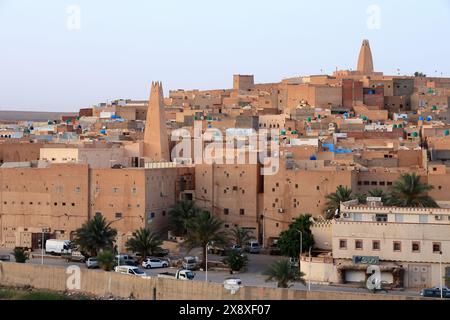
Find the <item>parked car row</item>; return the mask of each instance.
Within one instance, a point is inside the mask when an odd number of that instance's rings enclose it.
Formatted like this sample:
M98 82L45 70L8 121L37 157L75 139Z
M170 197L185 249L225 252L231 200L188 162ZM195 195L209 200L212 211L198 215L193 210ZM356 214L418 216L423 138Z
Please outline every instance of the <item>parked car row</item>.
M441 288L439 287L436 287L428 289L423 289L420 293L420 295L424 297L439 298L441 297ZM450 298L450 289L446 287L443 287L442 290L442 297L445 298Z

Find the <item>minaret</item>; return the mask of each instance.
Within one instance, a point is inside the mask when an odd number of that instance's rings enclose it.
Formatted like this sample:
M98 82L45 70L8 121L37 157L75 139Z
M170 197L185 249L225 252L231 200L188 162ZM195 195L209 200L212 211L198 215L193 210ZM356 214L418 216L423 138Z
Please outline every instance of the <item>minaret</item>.
M151 91L150 95L144 134L144 157L153 162L169 162L170 158L168 142L168 138L166 125L163 95L162 83L158 82L152 82Z
M362 73L365 74L372 74L374 71L373 60L369 42L368 40L363 40L359 56L357 70Z

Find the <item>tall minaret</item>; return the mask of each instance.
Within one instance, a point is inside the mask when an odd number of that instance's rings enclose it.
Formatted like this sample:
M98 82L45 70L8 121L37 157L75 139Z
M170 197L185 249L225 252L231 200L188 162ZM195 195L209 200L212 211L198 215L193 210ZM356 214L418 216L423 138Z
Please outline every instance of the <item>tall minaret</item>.
M152 82L151 91L150 95L144 134L144 157L153 162L170 162L170 156L168 142L168 137L166 125L163 95L162 83L158 82Z
M372 74L374 71L373 61L372 54L369 42L368 40L363 40L359 56L357 69L358 71L363 73L364 74Z

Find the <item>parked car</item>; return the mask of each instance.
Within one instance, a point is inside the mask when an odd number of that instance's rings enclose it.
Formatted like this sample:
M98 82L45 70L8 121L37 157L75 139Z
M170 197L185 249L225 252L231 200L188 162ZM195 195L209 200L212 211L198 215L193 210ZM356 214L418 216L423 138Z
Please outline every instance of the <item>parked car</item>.
M60 255L65 252L66 252L71 249L71 244L69 240L64 240L48 239L45 244L45 253L53 255Z
M86 267L89 269L99 268L99 264L97 258L88 258L85 263L86 263Z
M0 261L8 262L11 261L11 257L8 253L7 255L0 255Z
M135 261L134 257L130 256L132 255L122 254L118 254L120 255L116 255L115 258L116 260L125 261L123 262L128 261Z
M275 243L269 248L269 254L271 255L280 256L281 254L281 250L278 245L279 244Z
M420 290L420 296L427 297L436 298L440 298L441 296L441 292L440 287L435 287L433 288ZM450 289L445 287L444 286L442 290L443 298L450 298Z
M189 270L179 270L175 273L166 272L158 274L157 277L164 278L172 279L185 280L193 280L196 274Z
M245 249L246 251L252 254L259 254L261 248L258 242L256 241L251 241L246 244Z
M167 261L159 259L160 258L146 258L142 263L142 267L147 268L145 269L156 268L166 268L170 265L169 264Z
M133 266L116 266L114 270L115 270L115 272L128 275L137 276L143 277L146 276L146 273L142 271L137 267Z
M232 285L241 286L242 284L242 280L239 278L228 278L222 283L225 285Z
M196 270L198 265L198 259L199 258L195 257L187 256L189 257L184 257L182 263L183 268L187 270Z

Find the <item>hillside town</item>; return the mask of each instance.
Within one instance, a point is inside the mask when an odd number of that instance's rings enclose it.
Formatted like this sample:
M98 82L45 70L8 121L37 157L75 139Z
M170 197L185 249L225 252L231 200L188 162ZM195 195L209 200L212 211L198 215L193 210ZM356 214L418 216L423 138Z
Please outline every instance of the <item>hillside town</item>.
M311 285L344 285L367 282L367 265L379 265L382 281L392 289L407 289L418 293L420 289L450 286L450 78L428 76L418 71L412 75L386 75L378 69L368 40L362 40L354 70L337 70L332 73L287 78L275 83L258 83L255 75L230 75L230 88L205 90L165 88L161 82L155 81L149 86L149 100L120 99L81 107L78 113L63 115L56 119L18 121L2 120L0 124L0 252L10 252L16 248L25 248L38 256L47 240L73 241L81 245L80 230L91 221L102 220L117 231L111 239L116 254L134 254L130 249L137 233L148 230L161 241L165 250L183 255L183 243L198 249L202 267L208 269L207 256L229 245L245 247L249 254L261 252L260 263L266 268L274 258L268 254L288 256ZM204 212L219 225L212 240L192 242L191 221L200 224ZM220 233L234 234L245 233L245 241L221 246ZM188 217L180 224L180 211ZM178 277L191 277L187 272Z

